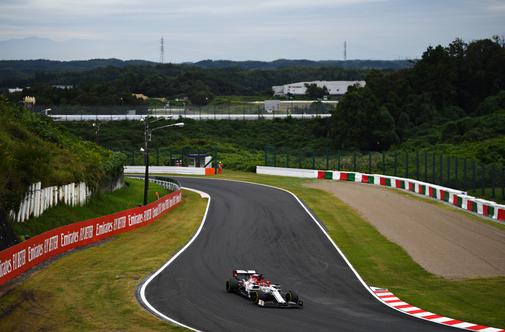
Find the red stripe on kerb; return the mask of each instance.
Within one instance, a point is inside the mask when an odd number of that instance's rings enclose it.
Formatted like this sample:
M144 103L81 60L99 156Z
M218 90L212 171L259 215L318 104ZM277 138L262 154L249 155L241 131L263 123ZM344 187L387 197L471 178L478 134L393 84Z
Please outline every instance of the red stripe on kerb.
M422 309L417 309L419 310L415 310L408 312L408 313L412 315L419 313L426 312L426 311Z
M423 317L422 318L430 320L443 317L444 316L437 315L436 314L432 315Z
M450 325L453 325L461 323L463 323L463 321L457 320L450 320L452 321L442 322L442 324Z
M488 326L478 325L474 325L476 326L469 327L467 328L468 330L477 331L488 328Z
M384 300L385 303L391 303L398 302L402 301L398 298L390 300Z
M394 306L394 308L399 309L410 307L411 307L413 306L409 304L405 304L405 305Z

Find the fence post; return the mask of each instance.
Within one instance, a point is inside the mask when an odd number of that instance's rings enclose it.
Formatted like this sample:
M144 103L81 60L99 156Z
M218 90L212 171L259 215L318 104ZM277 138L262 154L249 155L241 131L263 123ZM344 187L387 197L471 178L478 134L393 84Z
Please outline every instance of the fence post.
M432 180L435 185L436 182L436 155L434 152L432 155Z
M454 159L455 159L454 171L455 177L455 184L459 186L458 180L459 174L458 175L459 171L459 158L455 157Z
M490 173L491 180L490 178L491 182L492 198L495 198L495 180L494 182L495 174L495 164L492 164L491 169L491 175Z
M371 151L369 151L368 154L368 173L371 174L372 174L371 158Z
M481 164L481 194L484 195L485 195L485 168L484 164Z
M472 163L472 174L473 180L472 178L473 191L475 191L477 190L476 177L476 163L474 160Z
M467 160L468 159L464 158L463 165L463 186L464 190L467 190L468 185L467 182Z
M450 181L451 181L450 177L451 169L451 158L449 155L447 158L447 185L450 185Z
M337 156L337 170L340 170L341 168L341 152L339 149Z
M408 178L409 173L408 172L408 160L409 162L408 158L409 160L408 156L408 152L406 152L405 155L405 178Z
M397 176L397 154L395 151L394 156L394 176Z
M354 152L353 155L353 172L356 172L356 152Z
M419 153L420 152L416 151L416 179L419 180Z
M505 168L502 164L502 180L501 178L502 186L502 199L505 200Z
M427 169L428 157L427 152L425 150L424 155L424 181L426 181L427 183L428 179Z
M385 176L386 172L385 157L385 153L386 152L382 151L382 174L384 174Z

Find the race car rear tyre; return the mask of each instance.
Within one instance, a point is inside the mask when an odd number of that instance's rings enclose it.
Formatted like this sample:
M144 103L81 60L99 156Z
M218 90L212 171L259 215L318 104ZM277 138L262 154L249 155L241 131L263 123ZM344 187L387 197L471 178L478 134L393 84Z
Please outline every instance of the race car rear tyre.
M293 291L290 290L286 293L285 297L286 301L291 302L295 302L296 304L299 300L299 298L297 294Z
M228 279L230 280L226 281L226 291L229 293L233 293L237 292L238 288L239 288L238 281L235 279Z

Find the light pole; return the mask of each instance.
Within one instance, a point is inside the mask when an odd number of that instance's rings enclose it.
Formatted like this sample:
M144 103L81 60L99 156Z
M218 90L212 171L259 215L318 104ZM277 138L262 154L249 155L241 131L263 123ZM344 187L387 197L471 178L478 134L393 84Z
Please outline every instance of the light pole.
M144 123L144 145L143 149L144 155L145 173L144 184L144 205L147 205L148 201L149 177L149 143L151 140L153 131L170 127L183 127L185 123L178 123L166 125L158 127L151 129L149 127L149 122L147 117L143 119ZM152 122L159 121L156 120Z

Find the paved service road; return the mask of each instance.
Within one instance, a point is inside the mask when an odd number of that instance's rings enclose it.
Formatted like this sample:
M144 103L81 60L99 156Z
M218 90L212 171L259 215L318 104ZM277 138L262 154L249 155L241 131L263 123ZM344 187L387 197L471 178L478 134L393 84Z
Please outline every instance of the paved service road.
M326 237L292 195L283 191L258 185L225 181L191 178L180 178L181 185L207 192L212 199L205 225L196 241L146 287L146 297L150 304L165 315L191 327L206 331L413 331L442 331L455 329L417 319L395 311L378 302L362 285ZM284 288L295 290L304 302L304 309L277 309L257 307L245 298L225 292L225 280L230 277L233 269L255 269Z

